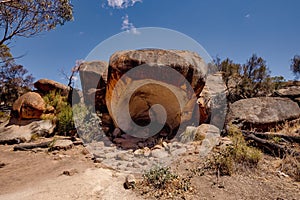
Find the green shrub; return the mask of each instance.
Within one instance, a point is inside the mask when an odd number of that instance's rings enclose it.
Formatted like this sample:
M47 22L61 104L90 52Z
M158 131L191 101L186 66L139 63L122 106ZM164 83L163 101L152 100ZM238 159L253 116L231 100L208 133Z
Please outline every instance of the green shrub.
M6 120L10 118L10 117L9 113L1 111L0 112L0 119L4 120L2 119Z
M62 107L57 115L57 130L59 134L66 135L70 135L71 131L75 129L75 127L73 119L73 115L72 108L70 105L67 104L63 107Z
M184 178L179 176L175 173L171 171L169 167L160 167L156 166L148 171L149 172L144 173L143 177L143 181L137 183L135 190L136 189L140 191L142 195L146 195L146 197L154 197L158 199L174 199L174 197L176 197L182 199L186 199L186 198L185 194L190 191L192 190L190 181L192 177L188 176Z
M5 113L1 111L0 112L0 118L1 118L5 117Z
M56 112L59 112L62 107L64 107L67 103L68 105L67 100L67 98L61 95L60 92L58 92L54 90L51 91L47 94L44 96L43 97L44 100L47 106L52 106L54 107Z
M253 147L248 146L241 132L240 131L235 133L230 133L234 135L231 138L233 142L232 151L232 155L235 162L246 164L251 167L257 165L262 156L262 155L261 151Z
M164 189L169 182L170 184L173 180L178 178L178 175L174 174L171 172L169 167L159 167L157 166L153 168L148 172L143 175L144 181L145 179L147 183L153 186L158 189Z
M73 119L73 113L71 105L67 102L67 98L63 96L58 92L54 91L51 91L42 98L45 100L46 104L47 107L52 106L55 110L53 114L49 114L45 113L40 117L43 119L47 119L52 120L53 123L56 123L56 129L58 134L63 135L70 135L73 130L75 130L75 127Z
M219 152L214 154L212 158L209 163L212 167L220 173L220 175L230 175L240 167L252 168L257 166L262 157L261 151L253 147L248 146L241 132L236 126L230 125L229 127L228 134L232 141L232 145L226 147Z
M93 141L99 141L103 139L103 137L107 136L103 133L105 132L100 132L101 127L100 124L100 118L93 110L93 109L83 104L75 104L77 105L73 105L73 110L74 118L73 118L76 123L76 128L81 138L85 143L89 143Z

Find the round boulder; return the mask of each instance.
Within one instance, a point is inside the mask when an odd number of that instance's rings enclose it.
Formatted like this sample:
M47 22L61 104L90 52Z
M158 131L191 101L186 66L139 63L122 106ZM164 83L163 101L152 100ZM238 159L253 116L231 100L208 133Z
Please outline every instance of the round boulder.
M13 110L18 112L18 115L20 119L39 119L45 110L46 109L46 105L44 100L38 93L32 92L28 92L20 97L14 102L13 106Z
M45 93L49 93L49 92L54 90L60 92L61 95L66 96L69 94L70 88L67 86L61 83L48 79L41 79L34 83L34 87L40 92Z
M180 125L193 119L196 114L199 118L199 113L197 99L203 88L206 80L207 66L203 59L197 54L189 51L150 49L144 49L142 50L133 50L117 52L110 57L106 90L106 102L109 113L112 116L115 126L120 127L123 131L136 137L146 138L163 129L169 133L166 135L171 137L177 131Z

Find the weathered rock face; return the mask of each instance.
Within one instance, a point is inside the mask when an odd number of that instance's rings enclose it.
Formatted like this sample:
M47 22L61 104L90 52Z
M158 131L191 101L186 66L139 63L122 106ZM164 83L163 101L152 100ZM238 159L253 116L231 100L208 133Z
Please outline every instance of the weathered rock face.
M96 105L97 105L96 109L102 112L108 111L107 110L105 100L105 93L106 89L107 75L108 63L107 63L103 61L93 61L89 62L85 62L80 65L79 72L83 94L85 104L91 105L94 106L95 104L95 99L96 101Z
M236 124L243 129L248 129L255 128L262 131L266 131L272 128L277 124L281 123L285 121L295 119L300 117L300 109L298 104L287 98L273 97L260 97L258 98L253 98L240 100L232 104L229 111L227 118L227 122L230 123Z
M9 122L5 125L0 127L0 144L13 144L26 142L30 141L33 135L41 136L46 137L44 136L48 136L54 132L55 124L54 124L49 120L18 120L14 118L11 118Z
M44 100L38 93L32 92L28 92L20 97L14 102L13 106L13 110L18 112L19 118L22 119L39 119L41 115L42 115L46 108L46 105Z
M44 93L48 93L53 90L55 90L61 92L61 95L66 96L67 96L70 90L71 89L67 86L58 82L52 80L46 79L41 79L34 83L34 87L38 89L38 91Z
M289 98L295 102L300 106L300 87L298 82L294 82L295 85L289 86L285 88L280 89L276 91L275 91L273 96L284 97ZM289 85L289 83L287 83L285 84Z
M181 142L186 143L194 141L200 141L211 140L210 143L212 149L218 142L220 138L220 128L219 130L216 126L209 124L201 124L201 125L197 127L191 126L187 126L185 132L182 133L179 137Z
M227 93L227 88L223 80L222 75L221 73L218 73L214 74L210 74L207 76L207 80L205 85L197 101L198 102L202 118L200 120L201 123L205 122L209 122L214 125L221 129L223 128L225 119L227 112L227 101L226 97Z
M276 91L275 90L275 95L281 97L283 97L294 98L292 99L300 97L300 86L290 86L292 87L283 88Z
M195 53L187 51L152 49L147 49L143 50L137 50L117 52L111 56L109 64L107 85L106 90L106 101L108 110L113 119L115 126L120 127L124 131L133 135L133 136L146 138L153 134L148 131L161 130L162 127L168 130L170 134L179 127L181 123L187 122L192 119L195 115L199 115L198 106L196 103L196 98L202 90L205 84L207 67L203 60ZM140 129L135 129L136 125L141 126L147 126ZM135 132L139 135L131 134ZM158 104L162 106L154 105Z

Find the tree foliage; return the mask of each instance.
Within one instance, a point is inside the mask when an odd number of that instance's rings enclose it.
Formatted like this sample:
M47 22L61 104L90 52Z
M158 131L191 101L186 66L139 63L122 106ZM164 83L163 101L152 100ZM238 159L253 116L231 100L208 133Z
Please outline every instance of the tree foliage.
M5 1L0 4L0 27L2 36L0 42L0 46L14 37L30 37L35 35L43 31L48 30L54 29L58 25L63 25L67 21L72 20L72 6L69 0L13 0L9 1Z
M265 60L264 61L262 57L257 57L254 53L249 60L248 59L247 63L242 66L243 70L241 85L243 90L243 93L241 94L243 98L248 98L258 96L263 96L268 94L272 91L269 90L272 88L271 83L270 70L267 68Z
M53 29L58 25L63 25L66 21L70 21L73 17L72 12L72 6L69 0L2 0L0 3L0 88L0 102L11 103L21 94L31 87L33 79L32 75L28 75L28 71L21 65L15 64L15 59L10 52L9 45L13 38L20 37L31 37L44 31L47 31Z
M27 75L28 71L21 65L14 65L14 66L7 68L2 66L0 70L0 84L1 92L0 94L1 102L4 102L6 104L11 104L22 94L30 90L32 86L33 79L32 75Z
M266 62L263 58L259 57L254 53L247 61L245 64L239 64L234 62L228 58L221 62L220 60L216 63L220 71L222 71L224 81L228 89L228 101L233 102L242 99L268 95L280 87L280 83L285 79L282 77L270 77L270 71L267 66Z
M293 73L294 74L296 79L299 79L300 77L300 55L296 55L291 59L291 63L290 68Z
M9 48L5 45L1 45L0 56L1 61L0 64L0 102L4 102L6 104L11 104L22 94L31 89L33 80L32 74L28 74L28 71L21 65L17 65L14 60L11 54L10 53Z
M228 85L229 87L230 82L232 79L236 79L240 76L241 66L240 64L237 64L233 62L233 61L228 58L221 62L219 58L216 59L218 59L218 63L217 63L219 70L223 72L223 79L227 87Z

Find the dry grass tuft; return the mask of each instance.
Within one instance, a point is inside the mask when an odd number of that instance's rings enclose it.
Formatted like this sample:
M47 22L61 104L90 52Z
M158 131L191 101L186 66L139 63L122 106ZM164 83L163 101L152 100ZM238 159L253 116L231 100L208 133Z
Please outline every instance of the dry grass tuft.
M291 177L296 181L300 182L300 160L299 156L298 158L294 156L290 155L286 155L284 159L283 157L281 164L280 165L280 171L284 172L285 173Z
M253 147L248 146L243 136L241 131L235 126L231 125L229 129L228 134L231 139L233 144L222 149L218 152L213 155L209 162L210 167L217 171L219 175L232 175L236 171L251 168L255 168L258 164L262 157L261 151Z
M185 193L186 193L192 190L190 181L191 177L183 178L171 171L169 167L160 167L156 166L148 171L149 172L145 172L143 176L143 180L137 183L136 188L141 194L142 195L146 197L154 197L157 199L172 199L175 197L179 197L180 195L182 199L185 199Z

